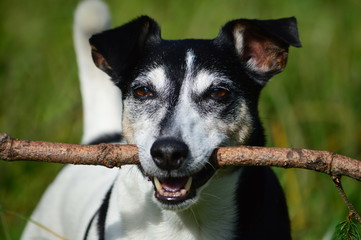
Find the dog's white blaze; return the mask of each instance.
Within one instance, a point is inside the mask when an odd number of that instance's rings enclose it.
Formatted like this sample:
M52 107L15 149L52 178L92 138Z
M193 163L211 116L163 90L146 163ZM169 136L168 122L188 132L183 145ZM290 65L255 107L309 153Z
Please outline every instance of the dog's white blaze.
M191 49L187 51L186 56L186 78L188 78L192 72L193 70L194 61L195 57L194 53L192 49Z
M181 135L183 139L190 149L192 156L193 160L189 162L192 169L198 169L202 167L202 160L204 162L208 160L206 154L207 154L205 150L202 146L207 140L208 133L204 127L204 121L194 107L191 101L191 93L193 88L194 82L194 70L193 63L194 65L195 56L192 50L188 50L186 57L186 71L184 83L181 90L180 94L179 103L176 110L175 119L174 119L177 124L179 129L181 129ZM206 146L210 148L210 146Z

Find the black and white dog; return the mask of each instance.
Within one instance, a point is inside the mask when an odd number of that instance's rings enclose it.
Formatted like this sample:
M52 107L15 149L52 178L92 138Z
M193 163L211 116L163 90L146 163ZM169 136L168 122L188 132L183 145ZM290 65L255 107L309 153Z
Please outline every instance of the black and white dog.
M83 143L118 142L138 145L141 164L137 166L124 166L120 170L89 166L67 166L49 188L31 217L67 239L223 239L290 239L290 227L286 203L282 190L273 172L267 167L234 167L215 170L208 160L214 149L223 146L246 145L263 146L265 140L257 109L260 92L271 77L285 69L289 45L300 47L295 17L272 20L258 20L238 19L225 24L216 38L211 40L162 40L158 23L146 16L140 17L118 28L101 32L108 27L109 17L106 6L98 0L87 0L79 5L75 16L74 35L79 66L84 108L85 129ZM29 223L22 239L58 239L50 233ZM92 57L96 66L105 72L111 79L93 66ZM101 31L90 38L91 50L88 44L88 37Z

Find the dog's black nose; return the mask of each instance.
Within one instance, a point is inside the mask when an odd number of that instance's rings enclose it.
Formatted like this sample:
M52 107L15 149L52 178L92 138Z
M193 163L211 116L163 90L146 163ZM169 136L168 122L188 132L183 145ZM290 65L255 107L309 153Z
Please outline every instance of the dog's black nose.
M173 138L163 138L154 142L150 150L153 160L158 167L164 170L174 170L180 168L188 156L189 150L188 146L183 142Z

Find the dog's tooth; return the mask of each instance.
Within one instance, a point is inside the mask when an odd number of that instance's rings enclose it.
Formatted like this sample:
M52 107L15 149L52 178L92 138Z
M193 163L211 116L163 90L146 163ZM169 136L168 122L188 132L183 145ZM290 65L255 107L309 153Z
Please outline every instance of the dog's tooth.
M165 190L161 188L159 191L158 189L158 191L160 195L164 195L165 191Z
M154 183L157 190L158 191L162 190L162 186L160 182L157 177L154 177Z
M189 177L186 184L184 188L185 188L186 191L189 191L191 187L192 181L192 177Z
M186 189L182 189L180 192L180 193L182 196L186 195L187 191Z

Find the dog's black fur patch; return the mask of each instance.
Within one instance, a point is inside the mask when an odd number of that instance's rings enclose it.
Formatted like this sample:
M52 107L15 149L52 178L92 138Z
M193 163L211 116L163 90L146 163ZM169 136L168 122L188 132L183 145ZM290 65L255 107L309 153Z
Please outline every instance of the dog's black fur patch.
M110 134L105 134L98 137L92 140L92 141L86 144L90 145L94 145L102 143L118 143L122 141L123 139L122 134L118 133L114 133Z

